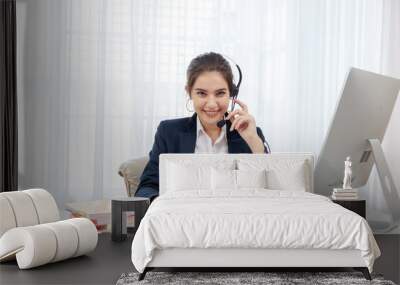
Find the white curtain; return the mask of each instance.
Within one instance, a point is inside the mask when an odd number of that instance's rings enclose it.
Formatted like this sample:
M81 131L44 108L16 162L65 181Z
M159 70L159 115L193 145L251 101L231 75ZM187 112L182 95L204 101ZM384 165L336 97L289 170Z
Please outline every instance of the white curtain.
M234 59L242 68L244 77L239 96L248 106L275 152L308 151L318 155L347 72L351 66L400 77L400 8L398 0L344 0L340 1L318 0L293 1L173 0L169 1L93 0L17 0L18 32L18 61L20 133L20 188L43 187L52 191L59 203L125 195L123 182L117 173L120 163L128 159L147 155L152 145L156 128L160 120L191 115L185 108L186 96L184 90L186 69L192 57L207 51L220 52ZM398 149L391 149L398 160L400 155Z

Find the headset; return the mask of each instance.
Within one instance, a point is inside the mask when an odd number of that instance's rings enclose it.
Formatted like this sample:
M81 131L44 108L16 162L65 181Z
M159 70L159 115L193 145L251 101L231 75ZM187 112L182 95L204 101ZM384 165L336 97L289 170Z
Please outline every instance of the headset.
M234 61L229 57L225 55L223 55L223 57L227 58L234 63L238 71L239 75L238 83L237 84L231 83L233 84L231 93L230 94L231 99L232 97L231 112L234 110L235 105L235 101L233 101L237 98L239 91L239 90L242 80L242 72L240 66ZM225 119L228 114L230 113L226 112L225 111L224 118L216 123L219 128L221 128L225 125L227 120ZM265 147L266 145L267 151L268 153L272 153L271 152L269 145L265 139L264 144Z
M237 64L230 58L225 55L222 56L229 59L235 64L239 74L239 79L237 84L232 83L232 89L230 95L231 98L233 103L231 105L231 112L233 111L235 106L235 102L234 99L236 99L238 95L240 86L242 81L242 72L239 65ZM224 117L223 119L217 122L217 126L220 128L221 128L226 124L226 120L225 117L228 116L228 112L225 112Z

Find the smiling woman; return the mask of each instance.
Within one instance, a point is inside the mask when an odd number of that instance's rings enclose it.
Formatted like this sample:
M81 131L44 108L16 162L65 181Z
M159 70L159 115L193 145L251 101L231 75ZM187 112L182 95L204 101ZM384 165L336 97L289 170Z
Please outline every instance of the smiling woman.
M213 152L227 153L226 148L226 140L221 140L226 130L226 126L220 127L217 123L224 118L228 108L230 99L232 99L232 105L237 102L242 108L242 110L235 110L225 118L227 119L232 118L230 131L236 129L249 146L254 153L260 153L264 152L264 147L258 138L254 118L249 114L247 106L242 102L236 99L240 83L236 86L233 82L233 73L227 60L222 55L211 52L199 56L192 60L187 71L187 84L185 88L189 96L189 99L193 101L194 109L198 117L198 139L196 143L195 153L202 152L208 153ZM218 139L219 144L223 145L218 152L214 148L218 148L216 144Z
M220 134L222 130L217 126L217 122L223 118L226 111L227 111L229 104L229 92L227 83L222 74L216 71L202 73L197 79L194 86L192 88L188 87L187 88L191 100L193 101L194 109L198 117L205 132L211 139L214 145L216 139Z
M255 118L250 114L246 104L232 97L235 87L231 68L227 60L218 53L210 52L198 56L191 61L187 71L187 81L185 89L189 97L188 99L193 102L194 113L192 117L181 118L161 121L157 130L153 147L149 154L149 161L144 170L135 196L148 197L153 199L159 195L159 154L164 153L268 153L267 144L260 128L256 127ZM232 98L232 104L238 103L241 109L234 110L225 116ZM220 127L216 124L225 117L226 122L225 126Z

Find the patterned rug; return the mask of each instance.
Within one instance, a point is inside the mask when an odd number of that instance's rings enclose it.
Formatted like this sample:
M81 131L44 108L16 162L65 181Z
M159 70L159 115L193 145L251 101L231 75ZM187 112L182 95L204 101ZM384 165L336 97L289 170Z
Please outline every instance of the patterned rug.
M186 284L211 284L215 285L220 284L226 285L239 284L282 284L286 285L299 284L326 284L330 285L363 284L395 285L394 282L383 279L382 275L371 274L372 281L366 280L361 272L163 272L149 271L142 281L138 281L139 273L132 273L122 274L116 284L121 285L146 284L155 284L159 285L168 284L177 284L181 285Z

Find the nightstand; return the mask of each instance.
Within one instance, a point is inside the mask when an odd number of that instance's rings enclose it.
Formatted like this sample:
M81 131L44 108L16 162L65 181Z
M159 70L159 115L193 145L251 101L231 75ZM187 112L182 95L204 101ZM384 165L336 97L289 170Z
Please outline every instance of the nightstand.
M336 200L332 199L333 202L340 205L345 208L354 212L361 216L361 217L366 218L366 200L359 200L361 199L355 200Z
M111 230L112 234L111 236L113 241L122 241L126 239L128 234L126 212L133 211L135 216L135 225L133 229L133 235L135 234L138 228L140 223L146 212L150 204L150 198L134 197L124 197L122 198L113 198L111 202L112 210L111 208L112 216L112 223Z

